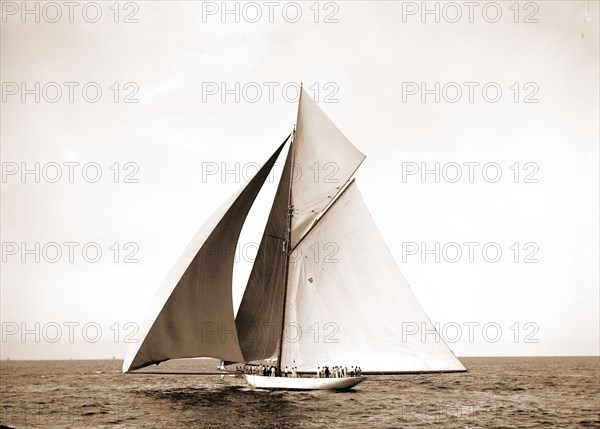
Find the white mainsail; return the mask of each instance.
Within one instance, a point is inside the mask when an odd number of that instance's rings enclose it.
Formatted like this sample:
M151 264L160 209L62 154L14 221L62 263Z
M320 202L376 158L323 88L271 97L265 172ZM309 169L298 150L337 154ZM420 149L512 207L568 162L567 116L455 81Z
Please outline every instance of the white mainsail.
M299 370L312 371L323 365L359 366L366 372L416 372L465 370L462 365L439 336L435 335L434 327L419 304L379 232L354 182L352 182L290 255L290 261L286 305L285 331L281 366L297 366Z
M242 226L251 207L283 147L284 142L247 185L223 204L195 235L181 256L165 278L140 329L143 340L128 350L123 365L124 372L141 368L170 359L197 357L213 357L238 363L244 360L238 343L232 303L232 274L235 250Z

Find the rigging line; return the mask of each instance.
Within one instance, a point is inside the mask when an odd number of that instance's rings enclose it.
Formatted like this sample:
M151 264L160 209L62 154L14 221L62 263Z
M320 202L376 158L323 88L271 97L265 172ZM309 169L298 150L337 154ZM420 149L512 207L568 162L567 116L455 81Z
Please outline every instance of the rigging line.
M315 193L310 197L306 198L302 203L304 205L316 204L326 199L331 198L331 192L330 190L326 190L319 193ZM340 189L342 188L340 187L336 187L338 193Z
M346 183L343 188L339 191L329 204L325 208L315 219L312 223L310 227L302 237L298 241L295 246L291 249L290 253L294 251L304 240L312 231L317 225L320 221L329 211L337 201L341 199L342 196L355 180L352 176Z
M364 155L363 157L354 170L351 174L349 178L346 182L330 202L315 219L310 227L291 250L292 251L297 247L312 230L331 208L348 188L355 180L354 175L358 169L362 164L366 158ZM295 128L294 131L295 134Z
M294 208L295 213L300 215L308 213L317 213L313 208L321 206L324 201L332 200L333 199L330 195L325 197L322 197L309 204L305 202L301 205L295 205ZM328 204L328 203L324 205L326 206Z
M321 192L315 193L308 197L303 201L301 202L302 206L312 206L322 202L322 201L334 198L337 194L344 186L337 186L334 194L332 197L332 190L325 190Z

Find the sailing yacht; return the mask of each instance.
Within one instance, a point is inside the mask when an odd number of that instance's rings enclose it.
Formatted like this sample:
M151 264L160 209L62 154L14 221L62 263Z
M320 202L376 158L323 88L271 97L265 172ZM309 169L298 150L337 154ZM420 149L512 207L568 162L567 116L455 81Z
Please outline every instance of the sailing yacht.
M302 88L295 127L252 179L222 205L196 233L164 280L140 329L144 339L129 349L123 364L123 371L128 372L171 359L202 357L213 357L228 363L275 362L280 373L283 367L294 368L301 377L273 377L254 374L243 374L248 383L256 388L279 389L348 389L363 381L366 377L321 378L316 375L322 366L361 367L363 374L389 374L467 371L440 337L420 305L386 245L359 192L353 176L365 157L341 132ZM232 300L232 275L236 245L246 217L275 162L287 146L286 160L258 251L238 312L235 316ZM315 177L315 166L328 174Z

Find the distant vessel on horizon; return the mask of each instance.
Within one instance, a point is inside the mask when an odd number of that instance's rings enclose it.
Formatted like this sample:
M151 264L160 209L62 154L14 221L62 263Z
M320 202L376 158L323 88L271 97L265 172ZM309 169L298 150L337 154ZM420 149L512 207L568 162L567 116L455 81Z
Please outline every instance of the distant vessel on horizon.
M433 325L421 307L387 247L358 190L353 175L365 158L301 88L296 127L248 184L226 201L198 231L168 274L158 292L141 329L143 340L129 348L123 364L123 372L128 372L171 359L201 357L215 357L227 364L271 361L275 364L275 375L284 375L284 368L292 368L296 377L269 376L253 373L243 375L252 387L272 389L348 389L365 380L364 376L325 378L316 375L323 366L348 368L361 366L363 374L446 372L467 371L442 339L421 335L421 331L436 332ZM258 194L285 145L289 150L254 264L236 318L232 302L232 275L235 250L243 224ZM419 327L419 335L401 335L406 324Z

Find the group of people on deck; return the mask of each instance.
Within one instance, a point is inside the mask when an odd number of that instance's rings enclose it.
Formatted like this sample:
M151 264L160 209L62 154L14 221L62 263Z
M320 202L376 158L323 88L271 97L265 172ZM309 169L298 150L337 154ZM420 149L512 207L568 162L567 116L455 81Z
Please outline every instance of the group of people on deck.
M297 367L288 368L287 366L282 370L273 365L269 366L267 365L246 363L243 367L235 368L239 371L248 374L275 377L287 377L296 378L301 376L297 371ZM349 370L347 367L337 366L330 368L327 365L322 367L318 367L316 374L316 378L334 378L357 377L362 375L362 369L358 366L352 366Z
M272 365L271 366L259 364L251 364L247 363L241 368L241 372L248 374L251 374L265 376L277 377L281 376L280 369Z
M324 367L318 367L316 374L317 378L333 378L356 377L362 375L362 369L358 366L352 366L349 371L347 367L335 366L331 369L325 365Z

